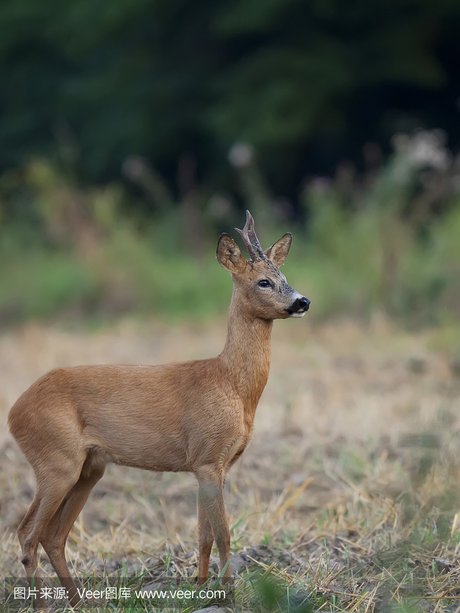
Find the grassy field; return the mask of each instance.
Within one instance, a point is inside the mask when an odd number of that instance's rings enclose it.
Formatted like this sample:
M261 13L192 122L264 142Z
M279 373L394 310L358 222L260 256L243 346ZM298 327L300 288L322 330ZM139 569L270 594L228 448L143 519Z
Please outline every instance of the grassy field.
M226 498L232 529L233 563L236 571L234 611L341 611L460 612L460 367L449 331L403 332L379 317L364 327L350 322L314 324L307 320L279 322L275 325L271 377L258 409L253 442L228 476ZM186 474L154 474L110 465L69 537L67 556L74 573L89 582L91 576L97 576L101 587L109 576L135 587L177 579L187 586L197 569L195 478ZM6 414L18 395L40 374L57 365L111 362L130 363L161 362L209 356L219 351L224 341L225 321L197 322L192 326L123 322L105 330L74 331L29 324L0 336L0 497L1 576L23 575L15 529L31 500L34 486L32 471L6 431ZM126 600L126 611L153 610L149 604ZM176 610L193 611L206 606L202 603L174 604ZM40 560L44 574L51 572L45 555Z

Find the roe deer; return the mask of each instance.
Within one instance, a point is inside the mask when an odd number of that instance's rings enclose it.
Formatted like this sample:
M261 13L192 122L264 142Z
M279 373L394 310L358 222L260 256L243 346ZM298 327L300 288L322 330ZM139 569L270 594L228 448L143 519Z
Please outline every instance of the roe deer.
M91 490L102 476L107 462L155 471L190 471L198 479L199 580L206 581L212 544L216 542L224 577L231 577L229 565L230 535L224 506L223 487L226 473L243 452L251 436L256 408L268 377L270 358L270 339L273 320L305 315L311 302L290 287L279 268L284 262L291 246L292 234L286 233L266 251L261 249L251 214L247 210L245 228L239 231L250 256L249 262L244 258L234 240L227 234L221 234L217 246L217 260L232 274L233 288L225 347L216 358L154 366L98 365L54 369L36 381L16 402L9 414L10 430L35 472L37 488L34 499L18 529L25 570L30 581L39 586L37 567L37 547L42 545L63 586L67 588L71 605L77 604L80 599L65 559L65 545L70 530L83 507Z

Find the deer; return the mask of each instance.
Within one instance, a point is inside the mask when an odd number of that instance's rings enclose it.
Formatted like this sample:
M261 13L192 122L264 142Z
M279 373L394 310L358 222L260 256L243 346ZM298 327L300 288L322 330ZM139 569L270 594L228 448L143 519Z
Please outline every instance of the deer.
M269 375L271 335L273 320L305 316L311 301L293 289L280 269L290 250L293 235L286 233L264 252L256 234L253 216L247 211L243 230L235 228L241 236L249 256L245 258L235 240L227 233L222 234L217 242L216 257L221 266L232 274L233 288L229 311L227 336L223 350L217 357L159 365L88 365L57 368L42 376L21 395L9 412L9 430L35 472L36 490L34 498L17 531L25 572L32 585L40 589L37 547L42 545L73 607L81 601L76 584L71 575L64 555L67 538L91 491L103 475L108 463L155 471L192 472L197 479L198 549L198 581L203 584L208 578L210 556L214 541L218 549L222 581L231 578L230 555L230 532L224 503L223 488L227 472L243 453L252 435L256 409Z

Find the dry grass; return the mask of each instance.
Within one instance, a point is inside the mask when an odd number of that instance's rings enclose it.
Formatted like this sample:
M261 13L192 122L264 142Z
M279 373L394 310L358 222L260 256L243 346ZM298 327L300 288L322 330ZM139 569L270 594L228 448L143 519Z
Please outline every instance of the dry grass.
M232 528L232 544L237 572L235 609L251 611L460 611L460 446L460 380L455 363L438 346L434 333L407 334L393 328L386 321L377 321L365 328L349 323L324 325L315 330L310 322L279 322L274 332L272 374L258 411L253 442L229 475L226 497ZM144 325L127 322L109 330L86 334L30 325L0 337L0 489L1 576L22 574L14 530L32 497L34 476L6 431L6 414L16 398L39 374L56 365L105 362L159 362L208 356L218 351L223 343L224 322L192 327ZM195 482L188 474L155 474L111 466L93 493L69 540L68 557L76 575L83 576L124 573L140 585L167 577L191 578L196 571ZM141 605L129 605L128 611L144 610ZM49 571L45 557L41 565Z

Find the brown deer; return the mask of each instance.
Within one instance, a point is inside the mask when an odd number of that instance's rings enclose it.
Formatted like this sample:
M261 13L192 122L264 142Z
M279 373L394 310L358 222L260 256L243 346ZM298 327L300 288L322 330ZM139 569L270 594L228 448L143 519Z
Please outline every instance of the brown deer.
M94 486L102 476L108 462L155 471L188 471L195 474L198 485L199 580L206 581L212 544L216 542L224 579L232 576L229 565L230 535L224 504L223 487L226 473L244 451L251 437L256 407L268 378L270 359L270 339L273 320L305 315L311 302L292 289L279 269L287 257L292 241L292 234L285 234L267 250L263 251L256 235L252 216L247 210L245 228L239 231L250 256L249 262L244 258L234 240L227 234L222 234L217 244L217 260L232 274L233 288L225 347L216 358L154 366L101 365L58 368L39 378L17 401L8 415L10 430L35 472L37 487L35 497L18 530L25 570L30 581L40 585L37 573L37 548L41 543L74 606L80 599L65 559L65 545L70 530Z

